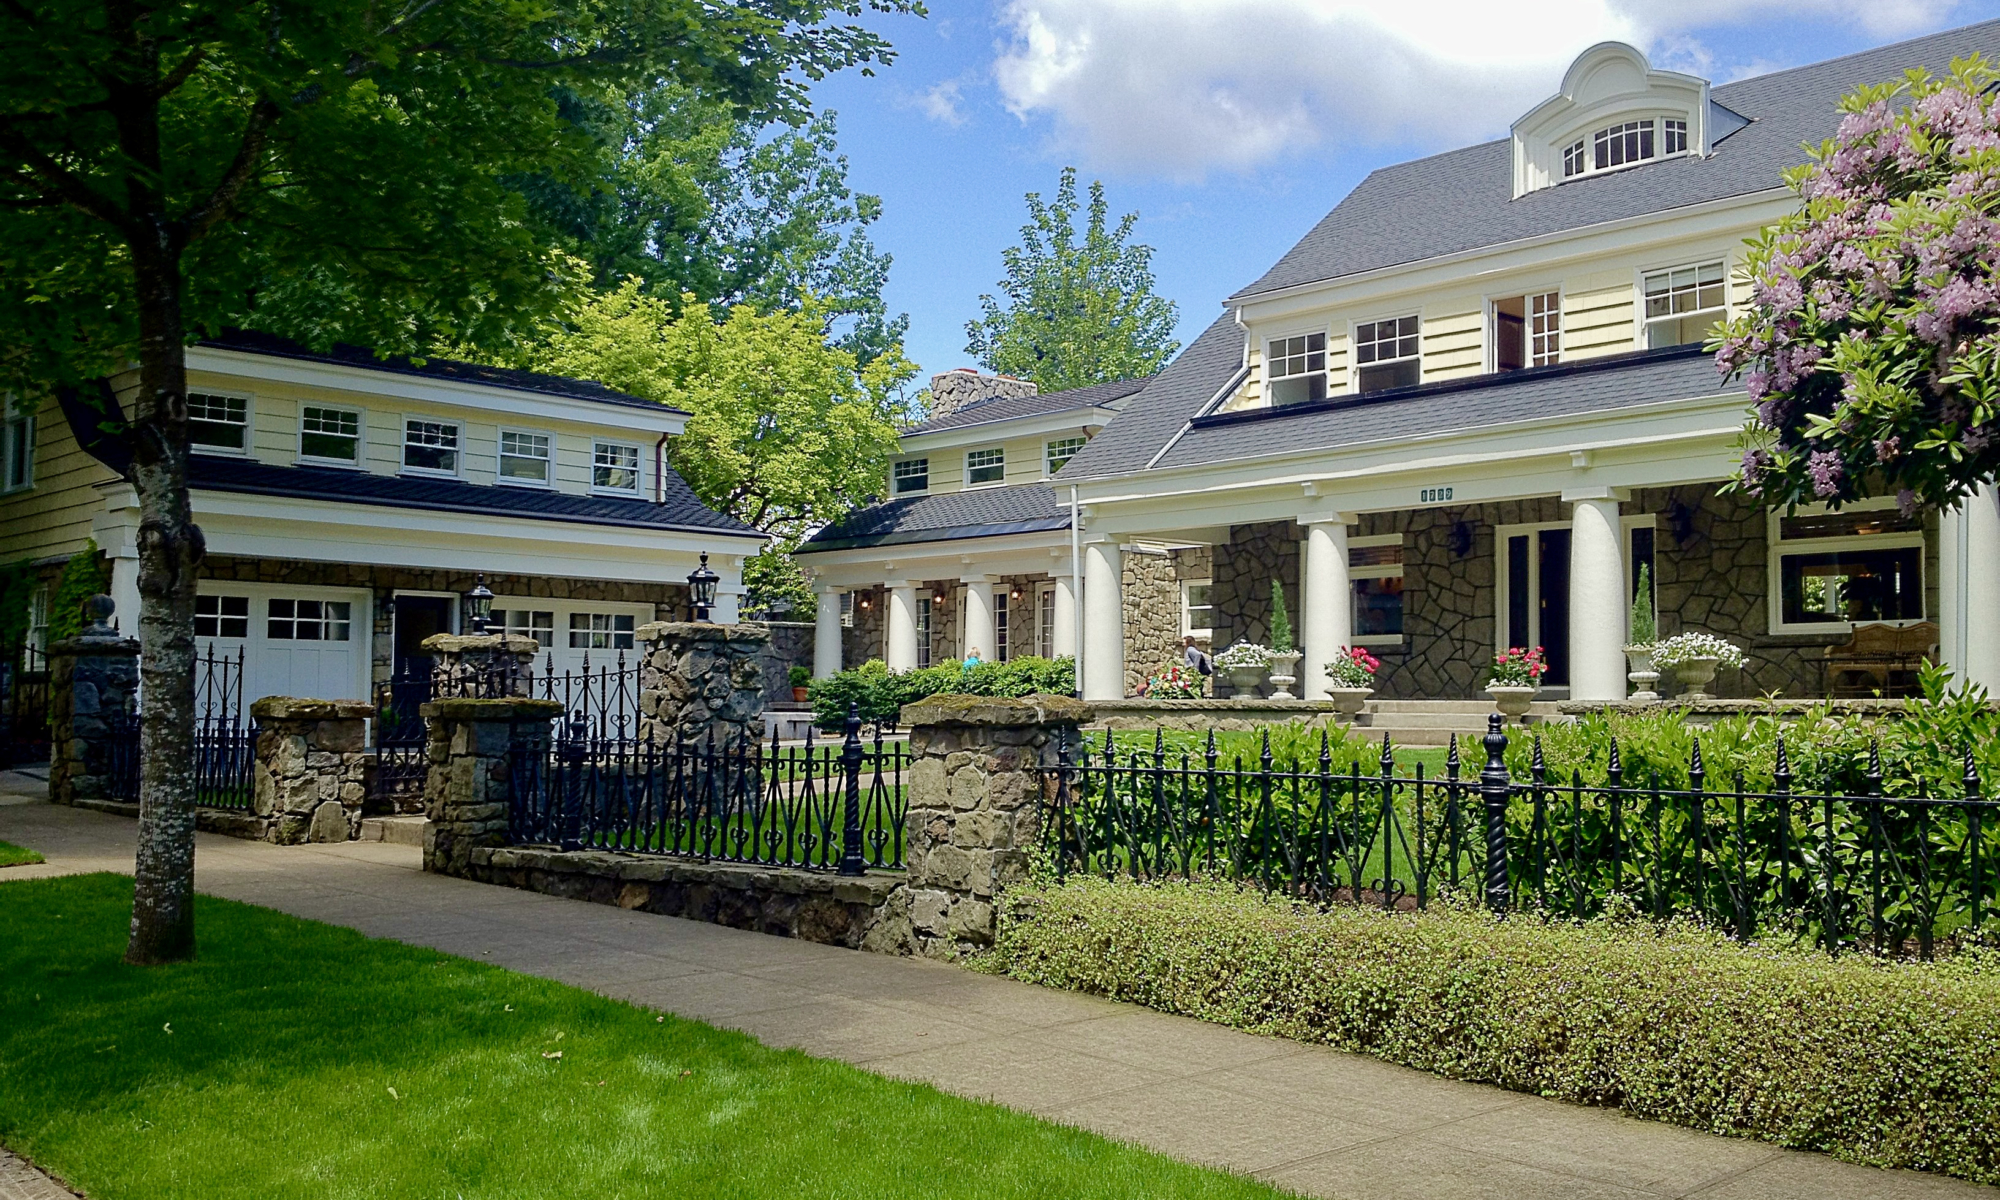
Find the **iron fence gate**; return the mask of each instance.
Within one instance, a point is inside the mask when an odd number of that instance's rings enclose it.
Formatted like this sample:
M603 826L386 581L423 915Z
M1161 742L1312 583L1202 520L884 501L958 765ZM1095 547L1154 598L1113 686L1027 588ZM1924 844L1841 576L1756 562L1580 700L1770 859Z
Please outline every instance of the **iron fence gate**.
M24 639L17 642L0 642L0 768L49 763L51 754L49 660L44 650Z
M240 646L234 657L217 653L213 644L195 660L195 730L193 762L197 805L208 807L248 811L253 801L256 728L248 719L243 693L245 652ZM109 766L109 794L115 799L136 803L140 792L140 735L138 714L126 713L112 718L119 735L113 737Z
M420 707L434 697L434 667L429 663L408 663L378 692L374 729L376 764L370 783L368 810L378 813L408 812L420 809L427 770L427 726Z

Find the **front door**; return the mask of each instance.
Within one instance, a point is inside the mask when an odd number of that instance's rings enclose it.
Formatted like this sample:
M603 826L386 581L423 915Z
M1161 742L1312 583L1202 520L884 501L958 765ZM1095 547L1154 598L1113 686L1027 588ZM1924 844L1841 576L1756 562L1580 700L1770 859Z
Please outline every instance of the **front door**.
M394 647L393 674L400 677L420 672L428 676L432 653L423 647L424 640L436 634L451 632L455 602L452 598L421 595L399 595L394 598Z
M1506 647L1542 647L1549 667L1542 680L1543 686L1566 687L1569 683L1569 606L1570 528L1565 526L1506 531L1503 535L1502 610L1505 614Z

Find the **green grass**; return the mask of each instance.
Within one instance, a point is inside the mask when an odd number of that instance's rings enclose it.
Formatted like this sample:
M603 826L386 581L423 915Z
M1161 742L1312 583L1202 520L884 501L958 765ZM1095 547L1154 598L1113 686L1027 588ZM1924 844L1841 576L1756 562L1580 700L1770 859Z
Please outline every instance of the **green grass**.
M33 850L0 840L0 867L45 863L45 858L39 853Z
M992 1106L884 1078L536 978L206 896L197 901L203 953L194 963L142 970L122 964L131 882L107 875L0 884L0 1140L97 1200L254 1197L483 1198L804 1197L1274 1197L1269 1188Z

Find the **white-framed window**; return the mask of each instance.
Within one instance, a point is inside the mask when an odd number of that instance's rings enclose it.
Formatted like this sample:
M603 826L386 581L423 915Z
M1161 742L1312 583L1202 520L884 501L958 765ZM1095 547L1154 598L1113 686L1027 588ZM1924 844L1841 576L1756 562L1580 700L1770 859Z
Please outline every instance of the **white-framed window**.
M1650 120L1628 121L1596 131L1592 136L1592 168L1601 171L1655 157L1655 123Z
M1769 514L1771 628L1773 633L1842 632L1859 623L1907 624L1925 621L1924 546L1923 520L1920 515L1904 516L1894 507L1865 502L1832 513L1814 505L1790 515Z
M267 602L267 638L273 640L344 642L351 639L351 603L346 601L326 601L314 599L272 597Z
M844 628L852 628L855 623L856 598L854 592L841 592L840 597L840 625Z
M1496 300L1492 305L1493 370L1504 372L1531 366L1551 365L1560 361L1561 345L1561 295L1556 290Z
M1005 469L1004 449L995 447L967 452L966 458L966 477L968 486L979 486L1004 483Z
M505 608L495 607L490 614L491 623L508 635L533 638L543 648L550 648L554 642L555 616L554 611L515 607Z
M1181 587L1181 631L1183 635L1205 636L1213 632L1212 579L1189 579L1183 581Z
M10 395L0 411L0 494L30 489L34 481L35 420L28 403Z
M1404 557L1403 540L1400 534L1352 537L1349 542L1349 570L1352 598L1352 635L1354 645L1368 646L1401 645L1404 628Z
M635 617L629 615L608 613L574 612L568 616L568 644L570 649L606 649L625 650L634 648Z
M1036 636L1037 654L1044 658L1055 658L1053 638L1056 615L1056 589L1053 583L1037 584L1036 597Z
M1362 393L1416 385L1421 379L1419 338L1420 321L1418 316L1412 315L1359 324L1355 328L1355 392Z
M892 492L897 495L925 492L929 487L929 468L928 457L896 461L892 467Z
M1066 463L1084 448L1087 440L1084 436L1075 436L1048 441L1045 445L1045 464L1046 474L1051 477L1061 470Z
M1010 656L1009 622L1010 616L1010 593L1004 588L992 592L993 615L995 634L995 661L1006 662Z
M916 628L916 667L922 670L933 665L932 635L934 626L933 613L939 598L928 590L919 590L916 594L914 617Z
M1683 117L1646 117L1613 123L1578 138L1563 149L1563 174L1564 179L1613 170L1658 158L1688 153L1688 120Z
M456 477L459 467L460 431L458 423L428 419L410 418L404 421L403 468L408 472Z
M598 441L593 444L592 487L596 490L635 494L640 488L640 449L637 445Z
M1585 173L1588 168L1588 160L1586 154L1586 140L1580 138L1563 150L1563 174L1566 179Z
M547 433L529 430L502 429L499 433L497 481L504 484L535 486L546 486L551 482L553 437Z
M1327 396L1327 333L1313 332L1296 336L1272 339L1266 343L1265 374L1269 405L1274 407L1323 399Z
M44 584L30 592L28 611L27 646L35 653L23 656L31 660L21 664L24 670L39 671L47 669L46 657L49 641L51 603L52 599L50 585Z
M223 639L246 639L249 635L250 598L246 595L201 594L196 597L194 631L196 638Z
M249 403L247 397L196 392L187 394L188 414L188 435L191 448L201 452L240 454L247 452L249 441L248 437Z
M1661 150L1662 155L1672 155L1686 152L1688 144L1688 123L1685 119L1664 118L1661 124L1662 145Z
M362 430L361 414L355 410L316 405L304 405L301 409L299 452L301 459L353 466L359 465Z
M1641 278L1646 349L1654 349L1705 341L1711 329L1725 316L1725 262L1719 260L1645 272Z

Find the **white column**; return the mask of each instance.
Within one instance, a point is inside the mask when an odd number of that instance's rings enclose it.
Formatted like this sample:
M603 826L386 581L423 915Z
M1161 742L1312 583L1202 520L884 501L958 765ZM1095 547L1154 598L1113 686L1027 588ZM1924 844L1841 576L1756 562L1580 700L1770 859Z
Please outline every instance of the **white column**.
M1622 701L1627 695L1624 647L1627 623L1620 502L1628 497L1622 489L1590 488L1564 491L1561 499L1573 504L1570 555L1569 629L1570 697L1575 701Z
M1958 508L1944 513L1940 526L1940 655L1957 681L1983 687L1991 694L2000 697L2000 487L1990 483L1962 501Z
M816 589L817 604L814 655L814 678L827 678L837 674L843 667L843 631L841 623L841 591L829 588Z
M739 623L742 597L745 589L739 584L734 586L723 584L718 586L716 597L711 613L711 621L717 624L734 624Z
M113 624L125 637L134 638L139 636L140 597L138 583L139 561L136 555L130 557L116 557L112 559L110 593L114 603Z
M1085 678L1081 681L1084 700L1123 699L1125 659L1123 635L1122 556L1117 543L1099 541L1087 544L1084 549L1084 619L1083 638Z
M918 661L915 607L917 602L915 586L905 581L893 581L885 584L887 597L885 662L890 671L899 672L915 669Z
M1303 658L1299 671L1303 699L1325 699L1329 693L1325 667L1352 642L1352 609L1348 535L1349 517L1342 513L1300 519L1307 527L1300 602Z
M1075 579L1069 575L1056 575L1054 579L1054 609L1052 625L1051 649L1055 657L1072 656L1076 653L1076 624Z
M961 576L964 600L960 617L964 653L969 656L976 650L982 661L997 661L998 655L992 590L994 586L991 576L983 574L968 574Z

